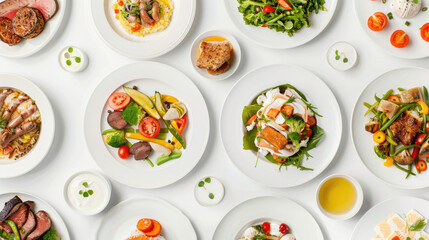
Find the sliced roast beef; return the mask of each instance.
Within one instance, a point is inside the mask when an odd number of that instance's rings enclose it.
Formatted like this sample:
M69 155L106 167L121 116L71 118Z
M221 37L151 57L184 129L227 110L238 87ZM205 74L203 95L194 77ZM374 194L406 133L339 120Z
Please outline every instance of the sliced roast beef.
M27 220L20 230L19 229L21 240L25 240L28 235L35 229L36 225L36 218L32 210L29 210L27 218Z
M54 16L57 11L58 7L58 4L56 0L6 0L0 3L0 16L7 16L11 14L8 14L15 11L18 9L26 7L30 7L35 8L41 11L45 20L49 20L50 19Z
M123 113L119 111L114 111L116 112L111 112L108 116L107 120L109 125L114 129L119 130L124 129L127 125L128 124L123 118Z
M23 203L22 202L22 200L17 196L15 196L7 202L6 201L5 206L3 209L0 213L0 222L1 222L7 219L10 214L16 205Z
M28 214L33 203L31 202L24 202L26 203L22 203L18 210L7 219L10 220L14 222L18 228L20 228L24 225L27 220Z
M36 216L36 223L37 221L36 227L33 232L30 233L30 235L28 235L27 240L33 240L38 239L43 236L43 234L50 230L51 226L51 220L48 214L44 211L40 211L35 214Z
M3 223L0 223L0 230L2 230L6 232L8 234L12 234L13 232L13 231L9 225L5 222L1 222Z

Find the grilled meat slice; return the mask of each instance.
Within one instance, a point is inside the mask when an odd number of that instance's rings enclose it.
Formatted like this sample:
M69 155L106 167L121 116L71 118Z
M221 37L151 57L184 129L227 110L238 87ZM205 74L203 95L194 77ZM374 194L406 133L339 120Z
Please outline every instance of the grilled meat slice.
M12 22L13 21L8 18L4 17L0 17L0 40L11 46L18 44L20 41L21 43L22 38L15 34L13 30Z
M266 126L261 132L261 137L269 143L278 149L284 149L284 148L288 142L287 138L273 128L269 126Z
M203 41L200 46L201 52L200 56L197 60L197 67L205 69L215 71L222 67L225 63L231 59L231 55L232 53L231 48L231 44L229 41L213 42L209 42Z
M28 213L27 220L20 230L19 229L20 236L22 240L25 240L28 235L35 229L37 223L36 222L36 218L34 214L31 209L30 209Z
M152 148L149 143L145 142L138 142L134 144L133 144L129 150L130 155L134 155L135 160L143 160L147 158L151 153L152 152Z
M2 230L6 232L8 234L12 234L13 232L13 231L10 227L6 222L1 222L0 225L0 230Z
M144 27L150 27L151 25L154 21L151 17L146 10L146 6L143 0L142 2L141 0L140 5L140 15L141 23L142 23Z
M8 123L7 127L10 128L14 128L20 124L26 119L36 112L37 110L37 106L33 104L31 107L24 111L17 117L13 119Z
M406 103L417 102L421 100L423 100L423 96L419 87L414 87L416 88L412 88L405 91L403 91L400 93L401 99L402 102Z
M27 122L14 130L12 134L11 134L9 129L5 129L0 135L0 146L1 148L5 148L11 142L17 138L23 135L36 129L36 125L37 126L35 122Z
M413 111L405 111L390 127L393 133L395 138L400 141L403 145L411 145L418 132L421 128L423 119L419 116L417 112Z
M160 20L159 11L159 2L155 1L154 1L152 5L152 12L151 16L153 20L157 22L158 21Z
M123 118L123 113L119 111L114 111L116 112L111 112L108 116L107 120L109 125L113 128L117 130L120 130L125 128L128 124Z
M37 223L36 227L32 233L27 237L27 240L33 240L38 239L44 235L51 227L51 220L48 214L44 211L40 211L35 214L36 215Z
M29 97L25 96L19 96L19 97L12 100L7 107L7 108L3 114L2 119L2 120L6 121L10 121L9 120L13 113L18 108L20 104L29 99Z
M379 130L380 126L380 122L375 118L371 118L369 122L365 126L365 130L368 132L374 133Z
M46 20L48 20L52 18L56 13L58 8L58 4L56 0L6 0L0 3L0 16L6 16L11 13L12 13L17 10L26 7L31 7L40 10Z
M218 75L224 73L228 70L229 70L230 66L231 66L230 61L228 61L224 63L220 68L215 71L209 70L207 70L208 73L212 75Z
M388 156L390 151L389 147L389 143L386 141L383 143L378 145L377 148L378 151L386 156Z
M398 112L399 108L400 107L396 104L392 102L384 100L381 100L378 106L378 110L386 113L387 117L390 119Z
M26 7L27 8L22 8L18 10L12 20L13 28L14 33L19 36L24 38L29 39L33 38L39 35L43 30L45 26L45 20L42 14L39 10L34 8Z
M7 202L6 201L5 206L3 209L0 213L0 222L1 222L7 219L7 218L10 214L12 210L13 210L15 206L22 203L22 200L17 196L15 196Z
M23 203L22 203L18 210L7 219L10 220L14 222L18 228L18 229L22 227L25 223L27 221L28 213L30 210L30 208L33 203L31 202L27 203L27 202Z

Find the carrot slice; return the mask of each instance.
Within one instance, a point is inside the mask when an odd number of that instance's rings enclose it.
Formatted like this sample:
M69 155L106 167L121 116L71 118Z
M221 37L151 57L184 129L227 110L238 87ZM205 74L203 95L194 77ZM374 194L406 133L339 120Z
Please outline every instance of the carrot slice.
M137 227L140 231L144 232L144 233L152 231L154 227L154 225L151 219L149 219L143 218L145 219L140 219L138 222Z
M148 232L145 233L146 236L151 237L155 237L159 235L161 231L161 226L159 222L155 220L151 220L153 223L153 227L152 231Z

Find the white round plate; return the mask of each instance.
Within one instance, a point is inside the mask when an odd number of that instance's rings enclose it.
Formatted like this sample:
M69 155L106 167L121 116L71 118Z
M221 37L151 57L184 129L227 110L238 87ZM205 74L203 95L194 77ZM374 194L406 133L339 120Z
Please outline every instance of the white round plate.
M48 99L41 89L37 87L34 83L18 75L4 74L0 74L0 87L17 89L25 93L35 101L40 112L42 121L40 135L36 144L28 154L16 160L0 160L0 178L10 178L20 176L30 171L40 164L49 151L53 141L55 133L55 117L50 103Z
M228 212L226 216L221 221L217 227L213 236L212 240L239 239L241 234L250 226L267 221L276 221L287 224L291 231L291 233L295 235L296 239L300 239L323 240L324 238L319 225L310 213L297 203L285 198L275 197L258 197L241 203Z
M370 83L363 91L357 100L354 109L351 121L351 130L352 138L355 148L366 167L376 176L387 183L395 187L409 189L417 189L429 187L429 173L425 172L416 176L411 176L405 179L406 173L397 169L393 166L388 168L383 165L383 160L377 157L373 150L376 143L373 142L372 134L365 131L365 124L368 123L370 116L363 117L367 109L362 102L375 103L374 94L382 95L392 88L397 92L398 87L407 89L413 87L422 87L426 80L429 73L429 70L421 68L401 68L383 74Z
M172 50L185 38L191 27L195 17L197 0L174 1L174 7L171 21L169 26L161 32L149 34L143 37L134 36L126 32L120 25L111 7L116 0L99 0L90 2L93 21L99 34L109 47L121 54L130 57L144 59L154 58L162 55Z
M156 198L146 197L123 201L114 207L106 214L97 230L95 238L97 240L114 239L125 239L130 236L132 232L136 230L136 226L138 221L143 218L149 218L158 221L162 227L161 235L167 239L188 240L196 240L197 238L195 231L190 221L180 210L163 200Z
M429 43L423 40L420 35L420 29L424 24L429 22L427 12L420 12L414 19L402 19L393 14L393 19L388 21L386 28L381 31L376 32L369 29L367 23L370 16L377 12L382 12L386 14L392 11L390 4L390 0L385 4L380 1L370 1L354 0L353 2L356 15L364 32L372 41L375 44L380 48L397 57L408 59L417 59L427 57L429 56ZM390 42L391 34L397 30L403 30L410 36L410 42L408 46L404 48L397 48L392 46ZM405 23L407 20L412 24L406 27Z
M240 64L241 60L241 50L238 41L230 34L226 32L214 30L215 31L209 31L201 34L195 39L191 48L191 62L195 70L202 76L209 79L218 80L224 80L228 78L234 74L238 68ZM199 56L199 51L201 43L208 37L216 37L214 36L222 37L228 40L232 44L233 48L233 57L231 65L229 69L224 73L217 75L212 75L208 73L206 69L202 69L197 67L197 60Z
M355 228L350 239L351 240L374 239L375 236L374 227L384 220L388 219L389 215L392 213L396 213L403 217L407 213L412 209L414 209L428 219L429 213L429 202L425 200L419 198L411 197L398 197L380 203L373 207L360 219Z
M58 9L55 15L47 22L43 31L40 35L32 39L24 39L18 44L14 46L10 46L0 40L0 55L9 58L22 58L27 57L36 53L46 46L56 34L62 24L66 10L67 6L67 0L57 0L58 5Z
M189 173L199 161L205 150L208 140L210 128L208 111L203 97L198 89L189 78L179 71L167 65L154 62L142 62L125 66L109 74L97 87L92 94L87 106L84 122L85 139L89 150L99 167L110 177L121 183L132 187L149 189L158 188L174 183ZM124 84L131 86L135 85L139 86L139 90L148 94L157 91L163 94L170 94L184 102L188 110L188 123L184 138L187 146L182 152L182 157L153 168L143 162L130 159L126 160L120 159L117 155L118 150L107 146L102 139L102 131L110 128L107 124L107 100L112 93Z
M61 240L71 240L66 226L63 220L56 210L48 203L41 199L31 194L25 193L21 193L13 192L11 193L6 193L0 194L0 204L5 203L11 199L16 195L21 198L22 201L33 201L34 205L33 209L34 213L41 210L47 212L50 217L52 224L52 229L55 229L57 233Z
M239 4L237 0L223 0L227 12L231 20L242 33L251 41L264 47L274 49L286 49L300 46L310 41L316 37L327 27L334 15L337 5L338 0L326 0L325 7L328 11L320 11L317 15L313 12L310 17L311 26L310 28L304 27L292 37L289 37L287 33L275 32L277 31L271 29L246 25L243 19L243 14L238 11Z
M239 80L232 89L225 101L222 112L220 122L221 139L228 155L233 164L243 173L251 179L263 185L273 187L291 187L303 184L311 180L320 174L330 163L333 159L339 147L342 135L342 119L340 109L334 95L325 83L311 72L300 67L287 65L270 65L255 70L249 73ZM279 172L279 166L267 161L264 156L259 156L257 167L255 167L256 153L249 150L243 150L243 135L245 130L242 121L242 110L246 106L260 93L265 90L284 84L291 84L304 93L309 101L311 103L318 108L318 112L325 117L318 117L318 125L323 128L326 133L316 148L309 152L314 157L307 160L303 159L303 166L314 169L314 171L301 171L293 167L288 167L286 172L284 168Z

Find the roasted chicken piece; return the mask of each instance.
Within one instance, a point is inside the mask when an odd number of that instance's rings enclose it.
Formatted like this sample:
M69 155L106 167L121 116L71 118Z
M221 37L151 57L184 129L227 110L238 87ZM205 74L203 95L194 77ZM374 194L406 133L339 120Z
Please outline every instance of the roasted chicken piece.
M415 87L407 90L400 93L401 99L402 102L406 103L417 102L421 100L423 100L423 96L419 87Z
M284 149L284 148L288 142L287 138L283 135L277 131L273 128L269 126L266 126L261 132L261 137L269 143L278 149Z
M421 128L423 123L422 122L423 120L416 111L405 111L390 127L393 133L394 137L398 140L404 145L408 145L412 144L413 141L417 134Z
M378 106L378 110L386 113L387 117L390 119L396 114L399 109L399 107L398 105L393 103L389 101L383 100L381 100Z
M232 52L231 49L231 44L229 41L213 42L209 42L203 41L200 46L201 52L200 56L197 60L197 67L213 71L216 71L223 66L226 62L230 60Z
M369 122L365 126L365 130L368 132L374 133L379 130L380 126L380 122L375 118L371 118Z

